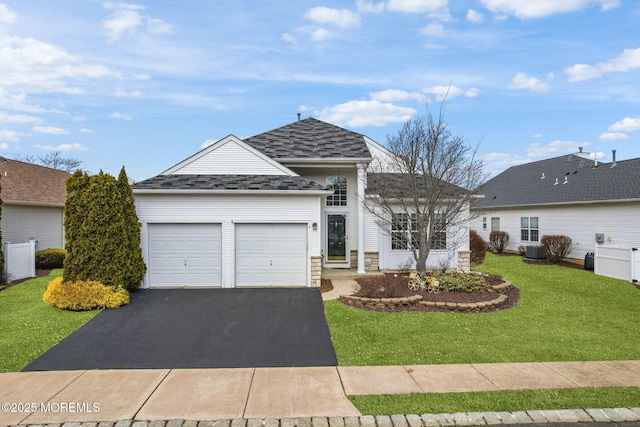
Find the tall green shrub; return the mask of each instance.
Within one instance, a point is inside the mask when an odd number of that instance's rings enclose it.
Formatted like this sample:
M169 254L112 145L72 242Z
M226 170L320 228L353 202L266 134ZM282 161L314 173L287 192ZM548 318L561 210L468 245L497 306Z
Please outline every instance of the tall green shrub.
M124 225L123 234L125 238L125 255L123 267L124 279L123 286L128 290L137 289L140 285L146 271L146 266L143 262L140 234L140 229L134 203L134 197L123 165L118 178L117 184L123 206Z
M64 282L81 281L97 281L109 286L117 286L124 284L124 262L126 255L126 245L124 233L124 224L123 203L119 195L118 187L115 178L102 172L90 177L81 172L76 172L67 183L68 194L65 209L66 240L67 238L64 278Z

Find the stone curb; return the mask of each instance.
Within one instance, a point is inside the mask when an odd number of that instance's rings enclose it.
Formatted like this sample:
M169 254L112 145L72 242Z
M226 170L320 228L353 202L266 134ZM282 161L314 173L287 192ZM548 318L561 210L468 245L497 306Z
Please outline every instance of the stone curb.
M0 425L0 427L429 427L474 426L516 424L575 423L591 422L608 423L640 422L640 408L608 408L606 409L545 410L509 412L478 412L443 414L433 414L385 415L353 417L312 417L289 419L231 419L205 421L170 420L164 421L138 421L124 420L116 422L71 422L60 424L25 424L9 426Z

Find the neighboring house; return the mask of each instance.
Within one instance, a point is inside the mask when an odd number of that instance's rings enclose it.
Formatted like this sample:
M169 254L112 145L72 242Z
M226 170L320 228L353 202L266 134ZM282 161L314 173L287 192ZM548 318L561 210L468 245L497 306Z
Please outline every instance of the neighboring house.
M587 252L593 252L596 244L596 234L601 234L603 238L602 245L637 247L640 243L640 158L616 162L614 152L612 163L601 163L589 158L589 154L581 151L577 153L512 167L488 181L477 191L485 196L472 208L478 215L470 225L487 241L492 230L506 231L510 234L509 250L516 250L518 246L539 245L542 235L566 235L572 239L573 248L569 258L584 259Z
M63 214L66 192L66 181L71 175L64 171L10 159L0 158L0 183L2 190L0 194L2 201L2 213L1 226L3 243L20 243L32 239L36 239L36 251L48 248L64 248L64 237Z
M322 268L357 268L359 273L382 268L397 268L391 256L390 230L381 230L363 206L367 181L367 167L375 157L381 159L390 154L385 148L363 135L309 117L271 131L242 140L231 134L154 177L137 183L133 187L142 235L143 254L148 268L143 287L182 286L254 287L259 286L319 286ZM451 266L458 266L458 249L467 251L468 247L446 248L446 242L440 252L451 253Z

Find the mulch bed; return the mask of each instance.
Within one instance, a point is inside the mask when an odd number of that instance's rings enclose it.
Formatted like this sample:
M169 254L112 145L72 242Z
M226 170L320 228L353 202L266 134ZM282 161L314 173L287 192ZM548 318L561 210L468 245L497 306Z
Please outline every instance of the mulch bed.
M18 280L2 285L0 285L0 291L16 285L25 281L30 280L34 278L40 277L47 276L51 273L51 269L36 269L36 276L34 277L30 277Z
M321 285L320 287L321 293L325 293L330 291L334 289L331 280L323 278L321 280Z
M502 276L492 275L485 277L487 288L480 292L443 292L433 293L426 291L416 291L408 289L408 275L388 273L383 276L375 276L356 279L361 289L354 295L375 298L389 298L406 297L416 295L421 295L424 301L461 303L473 303L489 301L495 299L499 294L494 291L489 290L489 286L503 283ZM513 286L507 291L503 293L509 297L505 303L497 307L487 308L474 311L472 313L487 313L514 307L518 302L520 295L520 289ZM388 312L411 311L434 312L447 312L451 310L421 305L415 305L395 308L369 308L357 307L368 311ZM342 302L355 308L355 305L347 301Z

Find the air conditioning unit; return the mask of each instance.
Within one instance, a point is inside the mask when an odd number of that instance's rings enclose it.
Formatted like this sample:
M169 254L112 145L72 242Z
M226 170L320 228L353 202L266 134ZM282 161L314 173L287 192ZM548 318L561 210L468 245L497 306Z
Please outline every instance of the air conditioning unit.
M545 257L543 254L542 248L541 246L529 245L530 246L526 246L525 257L531 259L544 259Z

